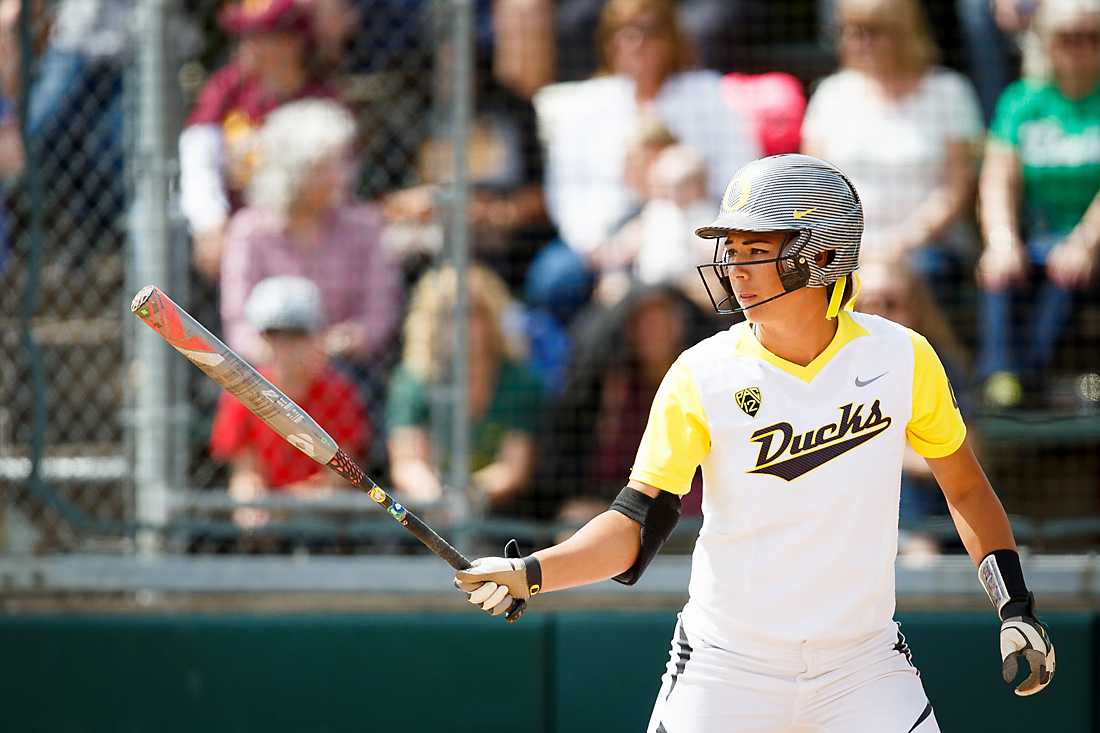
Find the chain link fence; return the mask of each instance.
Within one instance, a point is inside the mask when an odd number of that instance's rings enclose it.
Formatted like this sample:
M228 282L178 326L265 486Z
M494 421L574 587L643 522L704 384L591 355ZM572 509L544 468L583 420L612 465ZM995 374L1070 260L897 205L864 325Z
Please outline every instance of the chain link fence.
M853 177L867 210L861 307L925 332L947 365L976 447L1024 542L1043 552L1094 550L1100 535L1100 318L1094 280L1063 299L1046 287L1045 256L1075 231L1097 187L1085 158L1062 166L1064 201L1031 186L1027 123L994 107L1023 64L1058 51L1054 30L1031 46L1029 31L1000 31L975 2L889 3L893 16L862 15L854 3L800 0L767 3L639 0L281 0L128 2L124 0L23 1L3 6L0 135L3 356L0 360L0 480L6 486L0 544L9 553L136 549L172 553L407 553L416 548L373 504L262 430L212 383L126 314L130 294L152 281L294 397L397 497L468 549L519 535L527 545L545 545L604 508L625 482L660 379L679 351L731 324L716 317L693 267L714 254L690 232L710 219L730 172L758 155L802 150L835 161ZM907 471L902 498L903 551L962 551L930 476L916 461ZM979 277L981 244L1006 232L1031 250L1029 285L1007 301ZM1024 215L1008 219L997 198L1007 185L980 153L989 130L1024 166ZM674 548L690 548L701 511L695 486ZM1100 131L1100 109L1081 124ZM1064 150L1091 151L1069 139Z

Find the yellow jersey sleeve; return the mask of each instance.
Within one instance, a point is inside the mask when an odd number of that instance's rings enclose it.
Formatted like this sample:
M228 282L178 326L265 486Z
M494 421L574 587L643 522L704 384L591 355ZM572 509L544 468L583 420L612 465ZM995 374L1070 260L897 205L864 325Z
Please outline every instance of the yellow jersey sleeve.
M941 362L927 339L914 331L910 331L914 352L914 370L912 396L912 414L905 431L909 442L917 453L928 458L941 458L952 454L962 445L966 436L966 429L953 392Z
M697 383L689 367L681 360L677 360L666 374L653 401L647 425L640 443L636 459L630 474L630 479L643 482L659 489L680 495L688 494L697 467L710 449L710 436Z

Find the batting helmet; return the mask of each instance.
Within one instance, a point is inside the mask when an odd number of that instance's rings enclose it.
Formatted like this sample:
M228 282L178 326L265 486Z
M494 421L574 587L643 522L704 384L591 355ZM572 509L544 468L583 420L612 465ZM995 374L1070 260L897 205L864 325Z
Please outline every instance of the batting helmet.
M762 158L746 164L733 176L726 189L718 216L712 224L696 229L696 236L717 240L713 262L701 265L698 269L717 312L721 314L739 313L746 309L727 307L736 305L728 270L729 263L723 241L730 231L790 232L777 258L757 261L750 264L776 263L785 294L803 287L836 287L829 315L834 318L847 275L857 270L863 223L862 205L854 186L844 174L829 163L807 155L786 154ZM713 268L726 296L717 300L706 280L705 270ZM818 264L818 254L828 252L823 264Z

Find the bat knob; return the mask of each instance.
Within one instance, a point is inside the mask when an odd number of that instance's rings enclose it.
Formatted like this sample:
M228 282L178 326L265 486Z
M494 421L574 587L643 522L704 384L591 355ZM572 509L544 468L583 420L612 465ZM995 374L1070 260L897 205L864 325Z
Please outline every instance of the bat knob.
M519 620L525 611L526 607L526 601L516 599L513 602L506 614L506 619L509 623L513 623Z

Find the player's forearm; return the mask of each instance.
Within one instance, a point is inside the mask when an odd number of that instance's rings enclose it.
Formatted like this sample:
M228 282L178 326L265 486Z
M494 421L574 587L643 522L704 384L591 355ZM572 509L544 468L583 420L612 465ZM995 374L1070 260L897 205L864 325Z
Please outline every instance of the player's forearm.
M965 547L977 566L988 553L998 549L1015 549L1016 545L1006 513L967 441L949 456L928 459L928 463L945 497L952 516Z
M988 483L974 487L958 500L948 502L949 509L960 536L968 553L977 566L988 553L998 549L1015 549L1016 545L1008 518L998 498Z
M638 553L641 541L640 528L638 524L617 511L607 511L592 519L570 538L555 546L534 553L542 568L542 592L558 590L605 580L624 572L633 565Z

